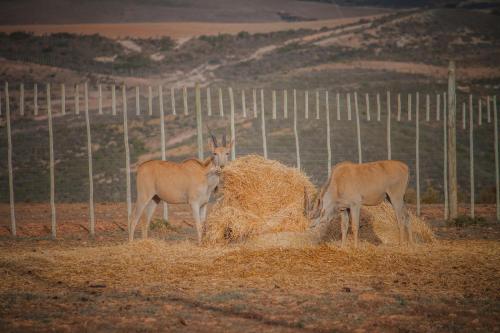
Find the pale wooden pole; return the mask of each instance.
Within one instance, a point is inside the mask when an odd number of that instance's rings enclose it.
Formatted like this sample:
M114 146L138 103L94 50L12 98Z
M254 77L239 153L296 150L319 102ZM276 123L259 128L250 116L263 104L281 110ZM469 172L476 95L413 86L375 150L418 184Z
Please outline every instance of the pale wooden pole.
M211 95L210 87L208 87L206 88L206 92L207 110L207 115L210 116L212 115Z
M264 90L262 89L260 90L261 102L261 129L262 135L263 151L264 157L266 160L268 156L267 153L267 141L266 136L265 119L265 115L264 96Z
M184 87L183 90L183 97L184 111L184 115L188 115L188 96L187 87Z
M131 195L131 187L130 164L130 154L129 150L128 127L128 122L127 105L126 86L124 85L122 86L123 108L123 118L124 136L125 158L126 185L126 197L127 207L128 225L128 229L130 233L130 219L132 210Z
M401 97L400 93L398 93L397 98L397 121L399 122L401 119Z
M305 115L305 119L308 119L309 117L309 109L308 92L306 89L304 92L304 101Z
M12 139L11 130L10 107L10 100L9 95L8 82L5 82L4 90L5 90L6 119L7 125L7 132L8 148L7 146L8 154L8 166L9 188L9 198L10 210L11 232L12 236L16 237L17 233L15 213L14 190L12 158Z
M430 120L430 98L429 94L426 94L426 122L429 122Z
M2 96L0 92L0 116L2 115L2 97L1 96ZM36 108L35 111L37 111ZM36 84L35 85L36 87Z
M287 91L286 88L283 92L283 103L284 115L284 119L287 119L288 117L288 102Z
M469 96L469 151L470 173L470 214L471 218L475 218L475 194L474 173L474 146L473 139L474 135L473 118L473 97L471 93Z
M448 90L448 158L448 166L449 188L449 218L454 219L458 217L458 191L457 176L456 131L456 105L457 107L456 98L455 62L450 60L449 67Z
M79 97L79 84L76 84L75 87L74 104L75 102L75 114L78 115L79 115L80 111L79 106L80 106Z
M340 121L340 94L338 93L336 93L336 105L337 117L337 121Z
M196 110L197 130L197 137L198 155L198 159L203 160L204 156L203 145L203 133L202 120L201 99L201 91L199 83L197 83L195 87Z
M444 153L443 174L444 202L444 219L447 220L449 216L449 199L448 194L449 196L448 185L448 160L447 149L448 145L447 140L447 120L446 99L444 99L443 106L443 155Z
M301 167L300 153L299 136L297 126L297 98L296 89L293 89L293 106L294 126L294 133L296 149L296 155L297 167L300 171Z
M274 89L272 92L272 119L276 119L276 112L277 114L276 107L276 92Z
M160 84L158 88L159 98L160 120L160 126L161 148L161 155L162 161L166 161L166 149L165 126L164 106L163 95L163 86ZM168 207L167 203L163 200L163 221L168 221Z
M381 111L380 94L378 93L376 94L377 110L377 121L380 122L381 120Z
M152 116L153 114L153 108L152 103L153 105L153 100L152 87L150 86L148 86L148 106L149 116Z
M487 122L490 123L491 123L491 115L490 96L487 96L487 102L486 100L487 106Z
M440 112L441 114L440 108L441 110L440 106L440 103L441 99L440 94L436 94L436 120L439 121L440 121Z
M95 235L95 224L94 201L94 194L93 177L92 154L92 143L91 138L90 119L89 115L88 92L88 84L89 83L85 82L85 96L84 94L85 102L85 115L86 127L87 141L88 163L89 187L89 210L90 234L93 238Z
M99 83L98 86L98 114L101 115L103 114L102 101L102 84Z
M53 136L52 116L51 103L51 99L50 84L48 83L46 87L46 91L47 95L46 97L47 101L48 119L49 137L49 156L50 178L50 195L51 217L51 226L52 238L55 239L57 235L56 228L56 218L55 195L55 187L54 164L54 159Z
M231 160L235 160L236 156L236 152L235 148L236 144L235 137L235 120L234 99L233 90L230 86L228 89L229 90L230 104L230 126L231 134L230 132L232 142L231 151Z
M411 121L412 119L412 96L409 92L408 97L408 111L407 109L408 115L408 121Z
M136 112L136 116L139 116L140 114L140 90L139 86L136 86L135 89L135 102Z
M316 90L316 119L320 119L320 105L319 94L319 90Z
M369 121L371 121L370 109L369 94L367 93L365 93L365 103L366 107L367 119Z
M61 112L64 116L66 112L66 102L65 83L61 84ZM35 115L39 114L38 113L38 112L37 89L35 91L36 94L35 99ZM35 88L37 88L36 86L35 84Z
M34 115L37 116L39 107L38 106L38 86L35 82L34 87ZM63 114L65 114L64 109L63 92L61 95L61 105L63 110ZM1 105L0 107L0 116L1 114ZM61 85L64 86L64 84Z
M347 107L348 119L350 122L352 118L351 113L352 113L351 110L351 104L350 93L347 93Z
M241 100L243 116L245 118L247 117L246 104L245 90L243 88L241 91Z
M417 216L420 216L421 212L420 188L420 172L419 149L420 134L419 123L419 94L420 93L416 92L416 99L415 103L416 103L415 111L416 141L416 166L415 170L416 174L416 195L417 199L416 206L416 212Z
M465 101L462 105L462 127L465 131L466 127L466 105Z
M258 117L257 102L257 94L256 89L253 89L253 104L254 118L257 118Z
M358 150L358 163L362 164L362 146L361 142L360 125L359 113L358 104L357 92L354 92L355 107L356 121L357 142Z
M24 116L24 85L22 82L20 85L20 115L23 116Z
M494 132L495 166L496 191L496 218L500 223L500 184L499 163L499 153L498 130L498 122L497 107L497 103L496 96L493 96L493 110Z
M175 92L175 88L173 87L172 86L170 92L171 100L172 114L175 115L176 115L176 109Z
M391 160L392 155L391 148L391 104L390 91L387 91L387 139L387 146L388 160Z
M222 88L219 88L218 92L219 94L218 93L219 101L219 109L220 117L223 117L224 115L223 105L223 101Z
M482 103L481 96L479 96L478 99L478 113L479 111L478 120L478 125L481 126L482 124Z
M329 102L329 98L328 91L325 91L325 97L326 113L326 117L327 137L327 165L328 177L330 177L331 173L332 162L331 141L331 137L330 130L331 132L330 125L330 115Z
M115 84L112 84L111 88L112 98L112 115L115 116L116 114L116 89Z

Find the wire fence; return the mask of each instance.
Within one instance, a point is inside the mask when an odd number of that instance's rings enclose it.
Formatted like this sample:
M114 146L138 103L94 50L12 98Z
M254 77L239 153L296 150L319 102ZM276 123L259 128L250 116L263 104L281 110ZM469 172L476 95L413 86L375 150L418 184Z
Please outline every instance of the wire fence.
M317 186L326 180L333 164L347 160L362 162L387 159L406 161L411 171L410 189L407 198L417 204L444 201L446 184L446 147L445 143L447 104L446 92L425 91L411 92L383 91L378 92L280 89L262 89L243 87L225 87L214 85L199 87L130 86L84 82L71 86L63 84L4 84L0 102L0 121L5 130L0 135L1 162L0 181L0 201L11 203L11 232L15 234L15 202L51 202L52 232L55 238L57 226L55 202L89 202L90 233L94 233L94 202L126 202L130 212L135 193L134 171L137 164L150 159L166 159L176 161L195 156L207 157L206 144L208 127L216 132L225 131L235 139L232 158L250 154L259 154L302 169ZM475 202L498 202L498 154L497 103L496 96L477 96L457 93L457 145L459 201L469 203L472 216Z

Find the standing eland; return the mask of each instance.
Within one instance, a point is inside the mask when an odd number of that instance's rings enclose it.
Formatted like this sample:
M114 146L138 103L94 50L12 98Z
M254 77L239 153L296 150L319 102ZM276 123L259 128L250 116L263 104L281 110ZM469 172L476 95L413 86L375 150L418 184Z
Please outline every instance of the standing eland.
M352 228L354 236L354 246L357 247L359 243L358 238L361 205L372 206L380 204L386 199L390 202L395 212L399 228L400 242L402 245L406 230L409 243L412 243L412 232L409 218L407 218L404 208L404 198L409 178L409 168L404 162L388 160L359 164L348 162L342 162L333 167L330 178L321 190L311 207L310 201L306 198L306 211L312 221L311 228L317 228L325 218L327 223L332 219L336 211L340 211L341 217L342 247L345 247L350 216L352 220Z
M222 136L222 146L218 146L215 136L211 134L208 144L212 155L203 161L196 159L189 159L179 163L167 161L154 160L143 163L137 168L137 200L131 216L131 221L129 229L129 241L133 241L135 229L145 209L146 219L143 225L142 234L143 238L147 238L150 222L156 207L162 201L171 204L189 204L196 223L198 241L199 245L202 239L203 229L206 218L207 205L211 195L219 184L221 169L227 164L229 155L233 142L226 144L226 135Z

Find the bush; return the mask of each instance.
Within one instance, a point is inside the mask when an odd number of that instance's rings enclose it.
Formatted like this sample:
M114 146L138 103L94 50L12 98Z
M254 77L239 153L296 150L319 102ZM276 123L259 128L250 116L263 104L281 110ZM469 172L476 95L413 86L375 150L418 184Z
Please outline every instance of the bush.
M441 201L441 195L439 191L430 184L429 184L426 189L424 193L422 195L421 202L425 204L431 204L440 203Z
M471 218L470 216L461 215L456 218L447 222L449 226L461 227L465 227L479 224L483 224L485 222L484 218L480 217Z

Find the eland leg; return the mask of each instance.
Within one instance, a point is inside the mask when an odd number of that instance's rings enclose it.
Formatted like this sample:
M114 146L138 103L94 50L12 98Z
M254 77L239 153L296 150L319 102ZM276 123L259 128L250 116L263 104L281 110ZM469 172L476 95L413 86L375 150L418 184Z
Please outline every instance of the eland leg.
M403 197L403 195L388 194L390 199L391 204L395 212L399 230L399 242L402 246L405 238L405 231L407 232L408 240L410 244L413 242L412 230L410 225L411 221L408 217L405 211L405 207Z
M142 226L142 236L143 240L148 238L148 233L150 225L151 220L154 214L156 208L160 200L159 198L155 196L146 206L145 209L145 220L143 225Z
M349 212L346 210L348 209L343 209L340 211L341 215L341 227L342 239L341 246L344 248L346 246L348 227L349 229Z
M197 203L191 203L191 207L194 220L195 218L196 228L197 234L198 244L201 244L202 236L202 224L200 216L200 205Z
M354 237L354 247L357 248L359 244L359 232L360 212L360 208L361 208L359 204L355 204L350 207L350 211L352 223L352 229Z
M129 241L132 241L134 237L135 229L149 200L138 198L135 205L131 215L131 219L129 223Z

